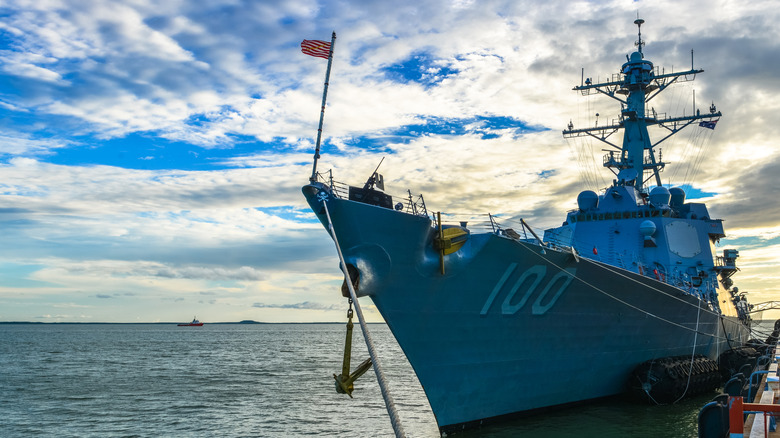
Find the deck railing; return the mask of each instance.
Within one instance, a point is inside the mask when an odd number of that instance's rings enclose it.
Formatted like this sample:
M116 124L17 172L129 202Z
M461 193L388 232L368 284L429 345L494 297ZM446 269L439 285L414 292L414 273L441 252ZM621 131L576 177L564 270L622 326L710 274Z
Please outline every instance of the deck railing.
M419 216L424 216L428 217L428 214L423 195L413 196L409 190L407 196L390 194L382 190L383 193L390 195L395 202L395 208L396 210ZM329 186L333 195L341 199L349 199L350 185L333 179L332 170L325 173L317 172L316 177L318 182L321 182Z

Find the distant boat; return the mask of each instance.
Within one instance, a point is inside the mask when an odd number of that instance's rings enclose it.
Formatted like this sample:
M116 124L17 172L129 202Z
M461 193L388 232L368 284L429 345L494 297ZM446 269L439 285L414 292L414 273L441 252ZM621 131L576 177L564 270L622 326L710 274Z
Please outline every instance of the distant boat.
M184 326L202 326L205 324L204 323L199 321L195 316L191 323L181 323L177 325L181 327Z

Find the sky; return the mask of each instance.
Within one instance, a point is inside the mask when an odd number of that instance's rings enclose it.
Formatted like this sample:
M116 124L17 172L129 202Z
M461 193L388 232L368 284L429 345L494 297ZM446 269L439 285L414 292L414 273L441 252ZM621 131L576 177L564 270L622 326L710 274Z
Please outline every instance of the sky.
M342 279L333 242L307 207L300 190L309 178L327 61L300 53L302 39L329 40L333 30L337 35L325 117L320 171L332 170L335 180L361 185L381 160L386 189L390 194L423 193L429 211L491 213L507 219L522 217L538 231L560 224L581 190L605 189L613 176L601 167L602 145L563 139L561 132L570 121L578 128L606 122L619 112L609 98L584 97L571 90L584 76L602 80L615 73L635 47L637 14L646 21L642 28L645 57L670 72L691 68L691 49L696 67L706 70L694 80L671 87L651 105L661 113L685 115L714 103L724 115L715 129L689 128L663 144L663 183L687 188L689 199L707 203L711 217L723 219L726 232L717 249L738 248L740 253L735 283L754 303L780 299L780 182L780 79L780 11L774 1L609 1L329 0L193 1L4 0L0 12L0 321L71 322L171 322L197 318L206 322L250 320L270 322L344 321L346 304L339 291ZM382 321L370 302L361 300L368 320Z

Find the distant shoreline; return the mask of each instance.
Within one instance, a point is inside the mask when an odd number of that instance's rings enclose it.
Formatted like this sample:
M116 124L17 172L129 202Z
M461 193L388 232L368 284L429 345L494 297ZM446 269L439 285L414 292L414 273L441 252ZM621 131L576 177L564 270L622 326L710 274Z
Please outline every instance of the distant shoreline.
M111 324L142 325L166 325L179 324L182 322L44 322L22 321L0 321L0 325L44 325L59 324L82 325L107 325ZM246 321L241 321L239 322L205 322L204 325L253 325L262 324L266 325L271 324L280 325L284 324L288 325L319 324L346 324L343 322L270 322ZM383 322L369 322L366 324L386 324Z

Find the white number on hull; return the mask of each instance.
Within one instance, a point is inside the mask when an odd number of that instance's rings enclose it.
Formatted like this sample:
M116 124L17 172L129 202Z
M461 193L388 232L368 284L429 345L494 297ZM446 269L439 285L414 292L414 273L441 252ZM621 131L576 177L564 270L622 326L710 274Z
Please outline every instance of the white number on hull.
M524 272L511 289L505 299L501 307L503 314L512 315L519 311L523 307L530 296L536 289L546 274L546 266L542 265L536 265ZM533 282L530 287L526 290L524 295L518 303L513 305L511 304L520 286L524 284L530 276L534 277Z
M543 280L548 268L544 265L535 265L525 271L515 283L509 291L501 306L501 313L507 315L513 315L520 311ZM555 275L546 283L544 288L532 305L532 314L541 315L547 312L557 301L573 280L576 270L572 268L568 268ZM517 267L517 263L511 263L488 297L480 313L482 315L486 315L505 283ZM520 299L516 304L512 304L520 288L531 280L531 282ZM554 294L545 305L542 302L556 285L558 286Z

